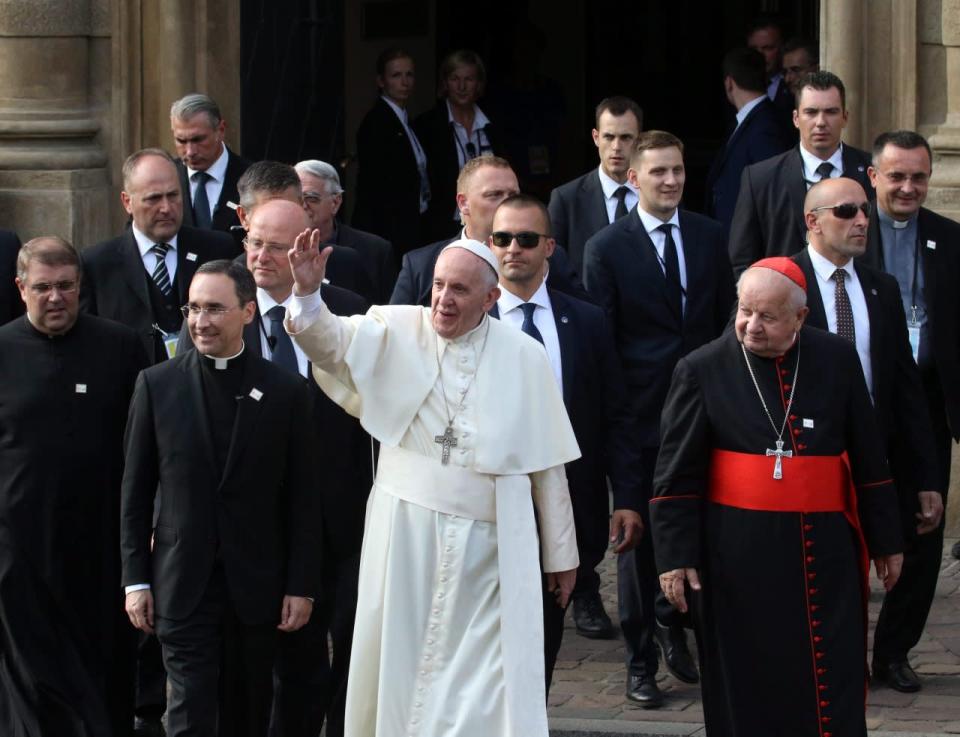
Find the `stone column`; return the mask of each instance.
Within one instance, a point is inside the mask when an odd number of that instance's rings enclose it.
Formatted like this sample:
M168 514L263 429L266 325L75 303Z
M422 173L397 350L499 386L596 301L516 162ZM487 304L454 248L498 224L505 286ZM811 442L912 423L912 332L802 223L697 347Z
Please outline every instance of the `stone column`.
M851 119L843 139L856 146L861 145L863 121L863 44L864 21L863 0L823 0L821 6L820 31L820 67L834 73L843 81L846 92L846 105L851 114Z
M100 238L108 231L105 215L109 193L105 152L101 141L100 126L92 109L89 74L93 0L5 0L0 6L0 227L15 229L24 240L39 234L55 233L82 247Z

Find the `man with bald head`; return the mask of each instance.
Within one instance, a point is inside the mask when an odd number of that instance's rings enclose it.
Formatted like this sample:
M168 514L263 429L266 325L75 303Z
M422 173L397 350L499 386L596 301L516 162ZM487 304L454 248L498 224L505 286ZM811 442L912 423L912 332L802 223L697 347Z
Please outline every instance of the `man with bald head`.
M855 349L847 339L806 325L808 282L800 267L788 258L768 258L755 263L739 280L735 329L679 360L663 412L663 434L650 507L654 548L662 587L668 599L682 612L690 611L698 636L706 725L711 734L866 735L864 701L866 678L866 608L870 557L888 592L897 582L903 557L896 491L885 460L885 447Z
M122 235L83 250L82 255L84 278L81 283L80 304L82 310L126 324L137 332L151 363L157 363L173 356L182 322L180 307L186 303L190 281L197 268L209 260L232 257L236 252L233 240L225 233L184 226L182 193L173 159L161 149L144 149L129 155L122 166L123 188L120 201L132 220Z
M385 306L351 318L335 318L325 304L327 286L321 286L330 249L319 250L319 233L303 232L290 255L296 294L287 312L287 329L313 363L314 378L329 396L354 415L381 444L377 475L368 505L361 563L355 635L348 684L345 726L347 735L389 734L547 737L540 563L560 607L566 606L579 562L564 464L581 455L544 349L535 339L487 315L499 296L497 261L486 244L464 238L444 247L433 270L431 307Z

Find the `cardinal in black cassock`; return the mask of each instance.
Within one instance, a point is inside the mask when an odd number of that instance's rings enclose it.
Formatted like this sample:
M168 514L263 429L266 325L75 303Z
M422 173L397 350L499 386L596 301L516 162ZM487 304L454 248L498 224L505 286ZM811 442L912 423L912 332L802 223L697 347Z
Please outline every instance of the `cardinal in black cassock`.
M705 722L709 737L865 737L867 565L872 557L888 591L899 576L902 545L896 497L856 351L848 341L815 328L800 328L806 313L803 273L787 259L764 259L748 271L741 283L736 328L679 361L664 409L662 441L651 504L652 534L661 585L672 603L692 613L700 654Z
M123 461L122 437L135 379L146 360L136 334L118 323L78 314L78 270L75 251L67 244L39 239L24 246L35 251L21 287L28 314L0 328L0 734L8 737L102 737L128 733L132 723L132 659L135 630L125 620L119 567L119 495Z

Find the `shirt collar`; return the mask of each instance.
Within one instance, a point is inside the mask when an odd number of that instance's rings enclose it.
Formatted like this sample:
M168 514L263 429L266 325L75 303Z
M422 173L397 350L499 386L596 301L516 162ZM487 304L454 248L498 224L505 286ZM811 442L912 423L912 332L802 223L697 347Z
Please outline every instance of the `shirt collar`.
M272 298L266 290L258 287L256 291L257 297L258 308L261 316L266 316L271 308L278 306L286 308L291 302L293 297L292 292L284 301L279 303Z
M520 308L524 301L501 284L501 295L498 301L498 306L501 316L516 309ZM543 280L537 290L528 301L548 310L552 310L552 304L550 300L546 284L546 280Z
M751 111L765 99L767 99L765 95L762 94L747 103L736 113L737 126L741 125Z
M473 133L489 125L490 121L480 108L475 103L474 108L474 116ZM450 102L446 99L446 103L448 114L448 122L461 127L464 127L454 119Z
M856 277L853 260L848 261L843 267L838 267L814 249L813 245L808 245L808 254L815 272L819 278L825 281L829 281L837 268L842 268L849 276L852 279Z
M817 167L825 161L806 150L801 142L799 148L804 166L804 176L808 181L812 181L812 177L816 172ZM842 141L834 153L827 161L832 164L837 171L843 173L843 160L842 158L843 146Z
M225 144L221 143L221 153L214 163L206 170L206 174L212 179L218 182L224 182L229 159L229 153ZM193 175L198 171L187 167L188 177L192 180Z
M603 169L602 164L598 168L598 175L605 198L609 199L613 197L616 190L622 186L626 186L632 193L637 194L637 190L629 181L625 181L622 185L607 175Z
M875 204L879 221L882 225L886 225L895 229L904 229L910 226L914 222L916 221L917 215L905 221L899 221L894 219L883 210L880 206Z
M638 204L637 211L641 221L647 233L650 234L663 225L668 223L679 228L678 210L676 210L671 218L667 221L663 221L647 212Z
M406 110L398 105L392 100L386 96L382 94L381 99L388 104L403 124L404 126L408 126L408 115Z
M131 224L132 232L140 253L141 257L145 257L149 251L157 244L140 231L135 225ZM172 251L176 251L177 237L176 233L167 243Z
M226 357L217 357L201 354L202 358L207 360L216 370L224 370L228 368L231 362L239 358L244 353L245 345L241 339L241 348L236 354Z

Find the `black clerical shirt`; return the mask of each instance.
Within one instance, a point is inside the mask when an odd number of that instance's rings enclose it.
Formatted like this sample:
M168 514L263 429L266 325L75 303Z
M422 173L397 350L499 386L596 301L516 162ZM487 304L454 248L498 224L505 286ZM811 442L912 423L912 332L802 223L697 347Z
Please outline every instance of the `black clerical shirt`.
M231 358L221 359L205 356L201 359L204 399L212 435L213 444L218 465L221 470L225 468L232 438L237 409L237 403L241 396L241 389L247 358L247 351L243 348L240 353Z

